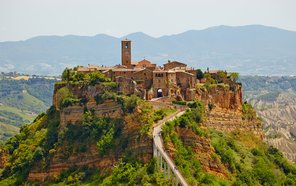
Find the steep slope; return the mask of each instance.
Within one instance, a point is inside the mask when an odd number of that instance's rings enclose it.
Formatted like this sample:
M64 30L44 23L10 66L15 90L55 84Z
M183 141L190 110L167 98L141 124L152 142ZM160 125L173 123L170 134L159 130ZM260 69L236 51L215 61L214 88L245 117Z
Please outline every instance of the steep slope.
M166 152L174 161L177 169L182 173L190 185L203 184L246 185L296 185L296 168L288 162L277 149L268 146L263 142L260 127L256 114L250 105L246 103L242 104L242 98L241 85L232 81L227 84L206 84L198 86L189 93L195 96L193 101L188 102L180 101L175 101L174 97L149 102L141 99L134 95L127 95L117 94L117 84L99 72L92 72L83 77L77 77L77 73L71 71L72 76L65 81L55 83L53 101L53 106L44 113L37 116L32 124L23 126L19 134L9 139L5 144L0 146L0 185L164 185L168 185L172 182L157 168L159 162L153 158L153 137L152 132L154 123L164 119L169 114L174 113L176 108L187 107L183 115L172 121L165 123L162 134ZM222 110L224 114L216 116ZM215 124L215 118L221 119Z
M245 86L245 99L249 101L253 105L263 122L263 127L266 135L266 139L268 143L274 146L282 151L285 156L292 161L296 163L296 106L295 108L296 102L296 77L241 77L242 82Z
M163 130L164 141L166 145L166 149L174 159L178 168L186 178L189 185L267 185L291 185L295 184L295 180L296 170L295 166L291 165L283 158L281 153L277 149L267 146L256 133L247 130L241 131L239 123L236 125L237 129L230 132L224 132L218 131L207 125L203 126L202 122L204 119L202 103L198 107L194 106L178 119L167 123Z

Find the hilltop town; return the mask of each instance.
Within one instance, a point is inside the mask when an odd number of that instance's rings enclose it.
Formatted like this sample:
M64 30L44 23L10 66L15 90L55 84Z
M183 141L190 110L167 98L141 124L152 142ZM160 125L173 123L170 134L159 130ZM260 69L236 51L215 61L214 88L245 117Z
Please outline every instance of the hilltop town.
M4 146L0 148L0 184L17 185L21 183L35 184L43 184L62 183L69 184L92 183L106 185L134 185L143 185L147 183L157 185L169 185L173 183L184 185L209 184L231 184L254 183L258 185L268 183L293 183L289 175L293 174L294 168L290 166L277 150L264 144L261 123L252 107L242 100L242 85L237 82L238 74L219 70L207 70L203 71L189 67L184 63L173 61L167 61L163 66L159 66L145 59L138 62L132 62L131 40L122 40L121 45L122 51L121 64L110 67L99 65L78 66L72 69L65 69L62 75L62 80L54 84L53 106L44 113L37 116L32 124L23 126L19 135L10 138ZM277 180L274 171L281 175L281 179ZM262 160L268 162L261 165Z
M134 94L146 100L150 100L154 98L165 97L172 97L178 100L182 100L191 101L196 99L196 92L195 94L196 85L202 83L228 85L232 87L233 90L236 85L237 73L227 73L226 71L218 70L211 70L207 69L207 71L203 73L200 69L197 70L191 67L188 67L187 64L181 62L168 60L163 66L159 66L146 59L132 63L132 44L130 40L126 39L121 41L121 64L110 67L94 65L89 65L85 67L80 66L73 69L77 73L81 73L85 74L97 71L100 72L118 84L118 94L130 95Z

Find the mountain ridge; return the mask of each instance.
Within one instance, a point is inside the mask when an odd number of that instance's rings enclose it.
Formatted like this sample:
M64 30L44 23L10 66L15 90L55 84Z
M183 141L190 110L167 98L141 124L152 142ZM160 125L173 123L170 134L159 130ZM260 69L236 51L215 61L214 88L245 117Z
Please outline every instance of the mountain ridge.
M103 34L99 34L92 36L78 36L74 35L56 36L38 36L22 41L14 41L0 42L0 72L17 71L32 74L60 74L65 67L73 67L79 65L95 64L102 65L115 65L120 63L120 45L118 44L121 39L127 38L132 40L132 61L138 61L145 58L157 64L161 64L168 60L174 60L181 61L196 68L207 69L224 69L228 71L237 71L244 75L296 75L295 69L296 65L296 55L294 51L296 50L296 32L273 27L258 25L251 25L234 27L223 25L200 30L190 30L177 34L155 37L150 36L142 32L136 32L120 37L116 37Z

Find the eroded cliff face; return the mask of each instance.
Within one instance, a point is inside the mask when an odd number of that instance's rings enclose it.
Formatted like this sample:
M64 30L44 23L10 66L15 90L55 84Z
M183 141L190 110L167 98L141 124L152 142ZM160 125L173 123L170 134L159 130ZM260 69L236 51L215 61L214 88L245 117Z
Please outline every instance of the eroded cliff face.
M263 126L266 136L266 142L273 146L277 148L283 153L285 157L294 162L296 162L296 105L296 100L295 98L296 94L291 90L285 92L281 92L275 99L276 100L270 101L264 100L259 97L249 98L253 95L250 93L247 97L250 103L253 105L257 112L259 117L262 118Z
M104 90L104 86L96 85L98 86L86 87L80 86L68 87L72 94L78 98L82 98L87 101L83 104L77 104L63 108L61 108L58 99L57 90L55 90L54 101L54 105L59 111L60 116L59 137L57 144L54 149L51 150L50 158L48 161L47 166L43 166L44 162L36 162L30 171L27 179L31 181L35 180L44 181L50 179L56 179L62 171L66 170L72 167L88 167L98 169L101 174L107 174L121 158L128 156L132 157L145 163L152 159L152 150L153 152L152 138L147 135L141 133L141 129L143 126L141 109L137 107L133 113L125 113L122 109L122 105L111 99L104 100L101 104L97 104L94 98L97 94L102 94ZM87 110L92 112L96 118L109 118L122 120L122 126L115 126L118 135L115 140L113 147L106 154L101 154L96 143L98 141L90 141L86 144L81 144L85 147L79 147L79 139L77 139L71 144L68 142L63 140L63 135L69 126L74 125L82 125L84 114Z
M57 146L54 151L50 160L48 167L40 166L40 162L36 162L35 166L31 170L28 177L29 181L37 180L41 181L58 178L61 172L68 169L72 167L86 167L95 168L99 170L101 174L106 174L111 171L115 164L117 164L121 158L128 156L135 158L143 163L147 163L151 159L153 155L152 142L152 138L144 134L139 133L143 124L139 122L138 116L140 114L136 111L135 113L123 117L124 123L123 127L121 129L121 135L115 140L114 144L114 148L109 151L104 155L100 154L97 146L96 141L90 142L92 144L85 144L87 150L84 152L77 152L73 151L69 153L67 148L69 144L62 142L62 144Z
M100 85L87 87L79 86L69 87L70 92L77 97L86 100L84 104L75 104L61 109L58 94L54 95L54 104L60 115L60 121L59 132L63 132L68 125L80 125L82 121L84 110L92 110L97 117L122 118L124 123L121 129L121 136L115 140L115 147L105 155L100 155L96 142L92 142L84 152L77 152L67 153L67 143L60 143L54 150L49 161L49 167L44 167L40 166L38 161L29 173L28 180L44 180L57 178L62 171L73 167L92 167L98 169L103 174L109 172L118 161L121 158L127 155L134 157L144 162L148 162L153 156L153 143L152 138L142 133L143 124L143 114L140 108L136 108L134 112L129 114L124 113L120 104L113 100L109 99L98 105L94 98L95 96L104 92L104 87ZM242 100L241 85L232 88L226 87L216 86L209 89L197 89L194 93L194 99L202 101L205 105L206 109L206 119L203 124L203 127L213 128L224 131L229 132L237 130L242 131L251 131L257 135L262 137L260 122L256 120L252 121L244 121L242 118ZM183 142L185 146L190 146L206 172L224 178L228 177L227 168L223 165L219 159L215 158L215 149L211 146L209 138L198 136L191 130L183 128L177 128L176 131ZM157 108L168 107L171 103L171 99L163 102L153 102L153 107ZM173 145L168 144L168 150L171 156L175 156L175 151Z
M196 135L191 129L189 129L177 127L176 130L177 133L186 147L191 147L197 158L200 162L204 171L213 175L215 175L221 178L227 178L228 174L227 169L224 164L221 163L220 159L215 158L215 151L213 147L211 146L210 139L208 138ZM174 151L170 148L170 153L173 157L175 156Z
M200 88L196 89L196 91L194 99L202 101L205 105L205 106L212 107L216 107L228 110L233 110L239 112L243 111L242 110L242 90L241 85L235 84L231 86L227 85L221 85L217 84L219 85L214 85L208 88Z
M262 130L261 121L257 119L251 120L243 120L242 117L242 113L237 111L228 109L224 109L217 107L207 112L207 117L206 121L204 125L210 128L214 128L221 131L228 132L239 131L243 132L246 131L254 133L254 134L262 139L263 139L263 134Z
M230 84L230 86L216 85L207 89L203 88L197 89L196 92L195 99L200 100L203 102L206 108L206 120L204 123L205 126L226 132L230 132L238 130L239 131L250 131L261 138L263 137L261 126L261 121L256 118L252 120L244 120L242 112L242 89L241 85L237 84Z

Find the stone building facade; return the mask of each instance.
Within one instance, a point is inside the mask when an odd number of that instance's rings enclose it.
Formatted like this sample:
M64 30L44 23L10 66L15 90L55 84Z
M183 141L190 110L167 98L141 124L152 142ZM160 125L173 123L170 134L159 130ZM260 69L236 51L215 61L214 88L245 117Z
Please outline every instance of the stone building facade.
M111 67L89 65L89 67L79 67L77 71L79 72L86 73L96 71L100 71L110 78L114 81L118 83L118 93L127 94L136 93L141 94L141 97L148 100L153 98L164 97L177 97L182 100L187 100L186 92L190 89L194 87L196 82L196 73L193 68L189 68L186 64L176 61L169 61L162 66L158 66L150 61L146 59L136 62L131 63L131 41L126 39L121 42L121 64Z

